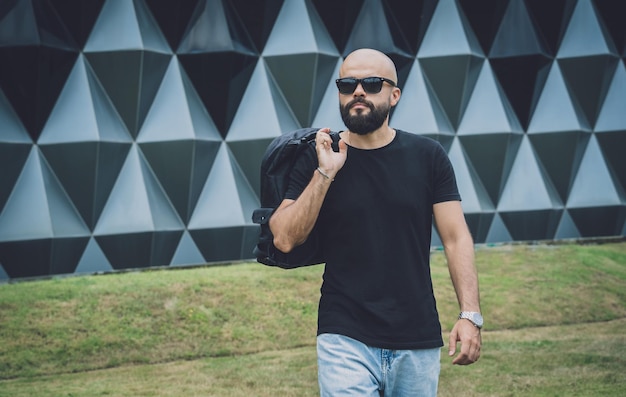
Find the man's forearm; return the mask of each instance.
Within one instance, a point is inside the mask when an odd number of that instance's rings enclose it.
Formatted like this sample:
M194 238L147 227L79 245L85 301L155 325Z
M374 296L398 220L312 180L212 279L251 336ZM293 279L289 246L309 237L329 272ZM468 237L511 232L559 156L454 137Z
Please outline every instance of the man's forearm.
M315 170L311 180L298 199L294 201L289 200L285 200L274 213L270 219L270 228L274 236L274 245L281 251L286 253L291 251L295 247L306 241L316 222L324 199L332 181Z
M457 297L461 311L473 311L480 312L479 289L477 271L474 262L474 251L472 239L470 236L461 238L448 246L444 246L450 274L450 275Z

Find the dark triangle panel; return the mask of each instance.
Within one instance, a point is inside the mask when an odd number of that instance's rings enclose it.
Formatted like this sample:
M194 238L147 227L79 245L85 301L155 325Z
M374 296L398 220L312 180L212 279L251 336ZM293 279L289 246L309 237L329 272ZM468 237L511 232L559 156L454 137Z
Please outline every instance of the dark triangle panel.
M41 149L72 201L90 229L94 228L130 148L130 144L113 142L77 142L51 145L42 145Z
M92 52L85 55L98 78L133 137L136 137L153 100L170 60L170 55L143 51Z
M575 177L581 162L591 134L580 131L562 131L564 132L534 134L530 134L529 137L535 151L543 167L563 202L567 201Z
M508 5L511 0L459 0L459 5L467 19L470 26L478 40L484 53L489 53L495 37L500 27L504 15Z
M73 273L88 242L89 237L68 237L70 238L43 239L24 241L0 242L0 262L9 277L14 278L42 276Z
M408 52L414 56L417 52L436 8L438 0L417 0L408 2L404 0L387 0L383 2L390 29L398 29L392 31L393 36L403 37L409 45Z
M536 106L539 96L547 78L552 60L544 55L536 54L534 55L525 55L500 58L492 58L489 60L496 76L514 110L521 124L524 129L528 128L529 120Z
M155 174L183 221L187 222L190 218L203 186L210 171L220 145L219 142L199 140L174 140L176 141L148 142L140 144L141 149Z
M343 1L329 0L312 0L313 3L335 45L341 54L345 53L345 48L364 2L363 0L347 0Z
M271 139L256 139L254 140L236 141L228 142L228 145L241 169L245 178L249 183L257 196L260 197L260 184L261 176L259 171L265 150L271 141Z
M454 128L458 128L461 119L481 70L483 59L472 55L450 55L450 56L431 58L421 58L420 62L423 72L441 104Z
M569 22L574 10L577 0L525 0L526 6L536 25L538 32L542 37L548 48L551 55L555 55L559 48Z
M190 233L196 245L200 250L203 256L208 263L237 259L241 258L242 244L245 228L242 226L233 227L211 228L196 230L190 230Z
M247 53L229 52L182 54L178 56L181 64L198 93L221 135L225 136L234 117L258 58ZM210 75L206 72L210 70Z
M85 44L90 33L101 10L105 0L92 0L88 1L78 0L48 0L51 5L77 44L82 49Z
M623 22L626 15L626 2L622 1L593 0L593 3L603 25L608 31L615 45L618 50L626 48L626 24Z
M262 52L268 39L279 12L285 0L257 0L252 2L248 0L230 0L230 3L243 24L254 44L258 52Z
M58 15L48 2L40 1L4 1L0 10L0 42L9 43L15 46L33 46L37 45L77 52L79 48Z
M0 214L8 199L27 159L32 146L30 143L24 143L4 142L0 141L0 170L2 170L0 173Z
M563 58L558 60L559 65L573 97L575 98L583 111L590 125L595 125L601 106L608 91L614 73L618 64L618 58L612 55L596 55L596 56L569 58Z
M13 111L6 98L0 89L0 171L0 210L0 214L5 204L24 165L32 146L32 141L17 116Z
M255 255L253 253L254 248L255 248L258 241L259 231L258 225L254 225L250 226L243 226L243 235L241 241L241 251L240 257L243 261L247 259L251 260L255 259Z
M464 153L458 138L455 138L448 152L449 157L454 169L458 187L462 200L462 204L464 213L481 213L485 211L493 211L495 208L476 172L468 161Z
M480 213L466 213L465 216L466 222L473 238L475 244L481 244L486 242L494 217L494 213L484 212Z
M4 269L1 262L0 263L0 280L4 281L9 279L9 276Z
M144 232L98 236L95 237L107 259L115 270L161 266L169 266L183 232L182 230L166 231Z
M600 206L598 207L574 208L568 210L571 216L582 237L593 237L616 236L621 235L626 217L625 206Z
M505 183L508 177L522 139L522 135L509 133L495 134L485 135L465 135L459 137L466 155L484 186L493 204L497 206Z
M77 57L77 53L43 46L24 46L20 47L0 47L0 86L34 142L37 140L54 104Z
M84 236L82 237L77 237L57 238L52 240L52 248L50 258L50 267L49 274L67 274L74 273L82 255L89 241L89 236Z
M4 242L0 242L0 261L9 278L15 278L45 276L50 274L50 255L52 248L52 239L47 238L43 239Z
M516 241L524 241L547 240L553 239L556 232L563 209L545 209L543 210L511 212L500 212L500 216L510 232L512 237Z
M146 1L146 5L150 10L161 30L170 47L174 49L178 48L184 34L188 27L195 9L202 0L188 0L184 1Z
M320 54L311 53L307 54L297 54L282 56L265 56L265 61L275 81L289 104L300 125L305 126L310 125L318 109L324 94L327 82L332 78L337 57Z
M619 131L597 133L596 136L603 153L605 159L614 178L618 181L622 194L626 199L626 171L626 129Z

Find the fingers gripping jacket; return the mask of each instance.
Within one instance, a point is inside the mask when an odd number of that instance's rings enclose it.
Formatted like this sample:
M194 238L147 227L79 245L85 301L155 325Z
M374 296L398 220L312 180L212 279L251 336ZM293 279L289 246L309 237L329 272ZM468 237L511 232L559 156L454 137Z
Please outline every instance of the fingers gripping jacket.
M315 228L304 243L287 254L280 251L273 245L273 236L269 227L269 220L275 210L281 204L287 189L291 170L298 156L305 150L314 150L315 135L320 128L305 128L289 132L274 139L267 148L261 163L261 207L254 210L252 217L253 222L260 225L260 234L253 252L258 262L270 266L275 266L287 269L323 263L324 259ZM335 146L339 138L338 133L331 133Z

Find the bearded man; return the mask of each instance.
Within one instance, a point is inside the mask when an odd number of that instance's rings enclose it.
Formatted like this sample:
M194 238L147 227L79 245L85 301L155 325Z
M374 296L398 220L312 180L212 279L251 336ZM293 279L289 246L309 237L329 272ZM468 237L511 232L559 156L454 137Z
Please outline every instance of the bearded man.
M315 150L299 158L290 176L290 185L283 201L270 220L275 246L286 253L305 241L315 225L326 260L318 316L317 344L319 385L321 396L436 396L440 369L440 352L443 342L430 273L430 245L433 219L442 242L461 313L449 336L449 352L453 364L468 365L480 357L482 317L480 311L477 271L475 267L473 242L464 217L453 169L445 150L435 140L389 127L389 111L401 98L395 65L387 55L372 49L359 49L347 55L340 69L340 78L336 80L341 116L348 130L340 132L339 151L332 150L330 129L324 128L317 132ZM462 342L460 352L455 356L458 342Z

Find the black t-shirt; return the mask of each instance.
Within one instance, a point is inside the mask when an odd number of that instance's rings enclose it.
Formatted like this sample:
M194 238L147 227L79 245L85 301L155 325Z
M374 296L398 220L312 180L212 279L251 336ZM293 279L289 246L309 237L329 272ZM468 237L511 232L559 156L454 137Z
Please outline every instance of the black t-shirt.
M453 169L446 152L438 142L429 138L397 130L394 140L383 148L364 150L348 147L347 161L335 178L325 198L316 226L323 247L326 260L318 317L318 334L327 333L341 334L375 347L391 349L415 349L441 347L443 343L430 272L430 251L433 203L460 200ZM292 173L286 198L296 199L308 184L318 164L315 151L312 149L299 159Z

